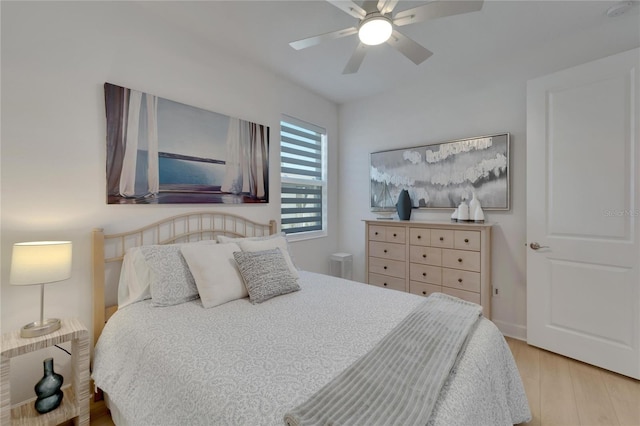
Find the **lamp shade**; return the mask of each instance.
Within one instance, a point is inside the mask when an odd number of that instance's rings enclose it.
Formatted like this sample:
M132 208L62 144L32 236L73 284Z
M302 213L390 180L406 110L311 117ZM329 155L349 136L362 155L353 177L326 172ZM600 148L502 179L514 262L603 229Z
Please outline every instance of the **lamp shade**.
M72 243L69 241L41 241L39 242L24 242L14 244L13 248L10 275L10 283L13 285L28 285L41 284L59 281L67 279L71 277L72 253Z

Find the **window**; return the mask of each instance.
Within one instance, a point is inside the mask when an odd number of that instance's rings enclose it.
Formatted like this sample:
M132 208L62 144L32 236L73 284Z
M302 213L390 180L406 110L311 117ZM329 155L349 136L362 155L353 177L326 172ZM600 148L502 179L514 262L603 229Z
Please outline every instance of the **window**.
M287 234L305 236L325 235L326 224L326 131L322 128L290 117L284 116L280 124L281 128L281 230Z

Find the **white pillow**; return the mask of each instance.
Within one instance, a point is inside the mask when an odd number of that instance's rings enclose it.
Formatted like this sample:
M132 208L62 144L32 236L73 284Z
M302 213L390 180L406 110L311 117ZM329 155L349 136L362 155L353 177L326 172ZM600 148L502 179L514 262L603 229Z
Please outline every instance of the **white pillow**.
M300 277L297 270L292 260L288 250L288 244L286 238L282 236L276 236L276 237L263 240L241 240L237 242L243 252L255 252L269 250L277 248L281 249L284 258L292 274L296 278Z
M141 252L139 247L128 248L123 259L118 289L118 310L130 304L151 298L150 289L150 271L143 254Z
M118 310L130 304L151 298L150 286L151 284L151 272L140 247L133 247L126 250L122 264L120 277L118 287ZM203 240L198 242L188 243L181 243L180 246L197 245L212 245L216 244L216 240Z
M236 264L233 253L240 251L240 247L234 243L200 246L188 246L182 247L181 251L195 280L202 303L205 308L214 307L238 299L248 297L248 293Z

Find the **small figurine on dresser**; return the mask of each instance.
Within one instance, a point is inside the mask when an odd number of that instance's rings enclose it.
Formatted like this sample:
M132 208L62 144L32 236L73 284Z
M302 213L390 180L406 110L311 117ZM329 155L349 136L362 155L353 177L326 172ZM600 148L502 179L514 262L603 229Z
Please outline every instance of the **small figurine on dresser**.
M463 197L461 202L459 206L455 209L451 216L451 222L467 222L484 223L485 219L484 214L480 202L476 196L475 190L471 199L467 205L466 198L467 197Z
M485 218L484 217L484 213L481 206L480 202L476 196L475 190L472 195L472 199L469 204L469 208L470 212L469 216L469 220L478 223L484 223Z
M469 220L469 207L466 202L466 198L463 197L463 198L457 210L457 221L460 222L465 222Z

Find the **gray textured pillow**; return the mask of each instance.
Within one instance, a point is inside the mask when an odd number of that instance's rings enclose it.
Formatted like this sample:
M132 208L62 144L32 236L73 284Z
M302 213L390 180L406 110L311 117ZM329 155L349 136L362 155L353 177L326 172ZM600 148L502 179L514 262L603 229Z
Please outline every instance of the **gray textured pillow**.
M158 306L169 306L178 304L193 300L199 297L198 291L195 281L181 252L181 245L168 245L164 246L145 246L140 248L150 269L151 275L150 291L153 305Z
M297 280L290 271L280 248L270 249L270 250L251 252L234 252L234 256L248 292L251 303L260 303L277 296L300 290Z

